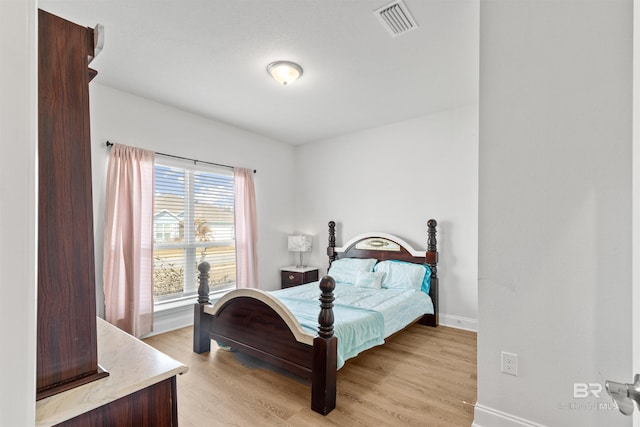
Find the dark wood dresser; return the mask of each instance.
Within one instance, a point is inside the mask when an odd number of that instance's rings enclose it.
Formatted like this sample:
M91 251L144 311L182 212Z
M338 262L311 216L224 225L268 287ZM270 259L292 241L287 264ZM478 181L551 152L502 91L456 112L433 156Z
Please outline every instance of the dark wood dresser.
M39 125L38 148L38 272L36 382L36 425L101 426L173 426L177 425L176 375L185 372L188 368L96 317L96 297L89 104L89 82L97 73L87 65L94 56L94 31L40 10L38 14L38 115Z

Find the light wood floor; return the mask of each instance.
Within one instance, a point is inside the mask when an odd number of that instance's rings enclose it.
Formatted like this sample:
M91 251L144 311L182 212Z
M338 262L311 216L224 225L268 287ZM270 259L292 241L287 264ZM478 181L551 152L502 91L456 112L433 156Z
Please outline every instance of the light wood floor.
M350 360L337 373L337 407L328 416L322 416L310 410L310 387L304 380L277 372L248 357L220 350L213 343L211 352L199 355L192 352L192 328L186 328L148 338L145 342L188 366L189 372L177 378L179 423L181 427L220 426L368 426L470 426L473 418L473 404L476 399L476 333L444 327L433 328L416 324L388 339L385 345L376 347Z

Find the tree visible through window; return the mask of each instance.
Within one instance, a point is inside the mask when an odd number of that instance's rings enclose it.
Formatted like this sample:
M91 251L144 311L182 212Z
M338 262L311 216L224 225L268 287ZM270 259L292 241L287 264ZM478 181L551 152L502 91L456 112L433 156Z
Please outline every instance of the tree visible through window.
M211 264L209 284L212 291L235 287L235 269L234 214L234 188L233 175L225 171L209 170L200 165L194 166L187 162L179 163L157 158L155 168L154 225L154 295L156 302L164 301L196 293L198 285L197 277L198 273L197 266L202 260Z

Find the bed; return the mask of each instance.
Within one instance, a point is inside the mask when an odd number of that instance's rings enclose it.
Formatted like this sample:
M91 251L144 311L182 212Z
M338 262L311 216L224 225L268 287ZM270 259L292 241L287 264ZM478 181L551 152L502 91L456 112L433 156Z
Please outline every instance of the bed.
M237 289L226 294L213 305L209 299L208 274L209 266L206 262L199 265L200 279L198 302L194 308L193 352L199 353L210 352L211 340L216 340L218 344L250 355L311 381L311 409L325 415L335 408L337 371L347 359L383 342L389 336L416 322L434 327L438 325L438 289L436 221L432 219L427 222L427 252L416 251L402 239L386 233L367 233L353 238L341 247L336 247L336 225L334 221L329 222L328 248L329 274L316 283L278 291L267 292L256 289ZM424 300L418 308L411 308L408 301ZM378 289L380 293L390 291L381 297L375 295ZM418 281L418 270L425 271ZM399 305L391 303L397 298ZM364 300L357 298L364 295Z

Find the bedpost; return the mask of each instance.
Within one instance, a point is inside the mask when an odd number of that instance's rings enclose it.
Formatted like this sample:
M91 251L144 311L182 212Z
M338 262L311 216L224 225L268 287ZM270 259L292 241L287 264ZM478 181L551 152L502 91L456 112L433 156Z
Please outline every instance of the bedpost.
M318 335L314 340L314 349L312 379L312 398L311 409L325 416L336 407L337 349L337 339L333 333L333 326L334 320L333 307L335 283L334 279L325 275L320 282L319 286L322 292L320 297L321 309L318 318L319 325Z
M434 307L434 315L425 315L419 323L431 326L438 326L438 288L439 282L437 270L438 257L436 233L437 221L431 218L427 223L428 230L427 249L425 260L426 264L430 267L431 271L430 294Z
M193 347L193 351L197 353L202 353L210 351L210 339L209 335L210 317L204 313L204 307L210 304L209 297L209 283L208 285L210 265L206 260L198 265L199 276L198 303L194 305L194 324Z
M197 268L200 273L198 277L199 278L198 299L198 304L209 304L209 286L208 282L209 278L210 264L206 261L199 264Z
M329 268L331 267L332 263L336 259L337 255L335 251L335 222L330 220L328 224L329 228L327 253L329 260Z

